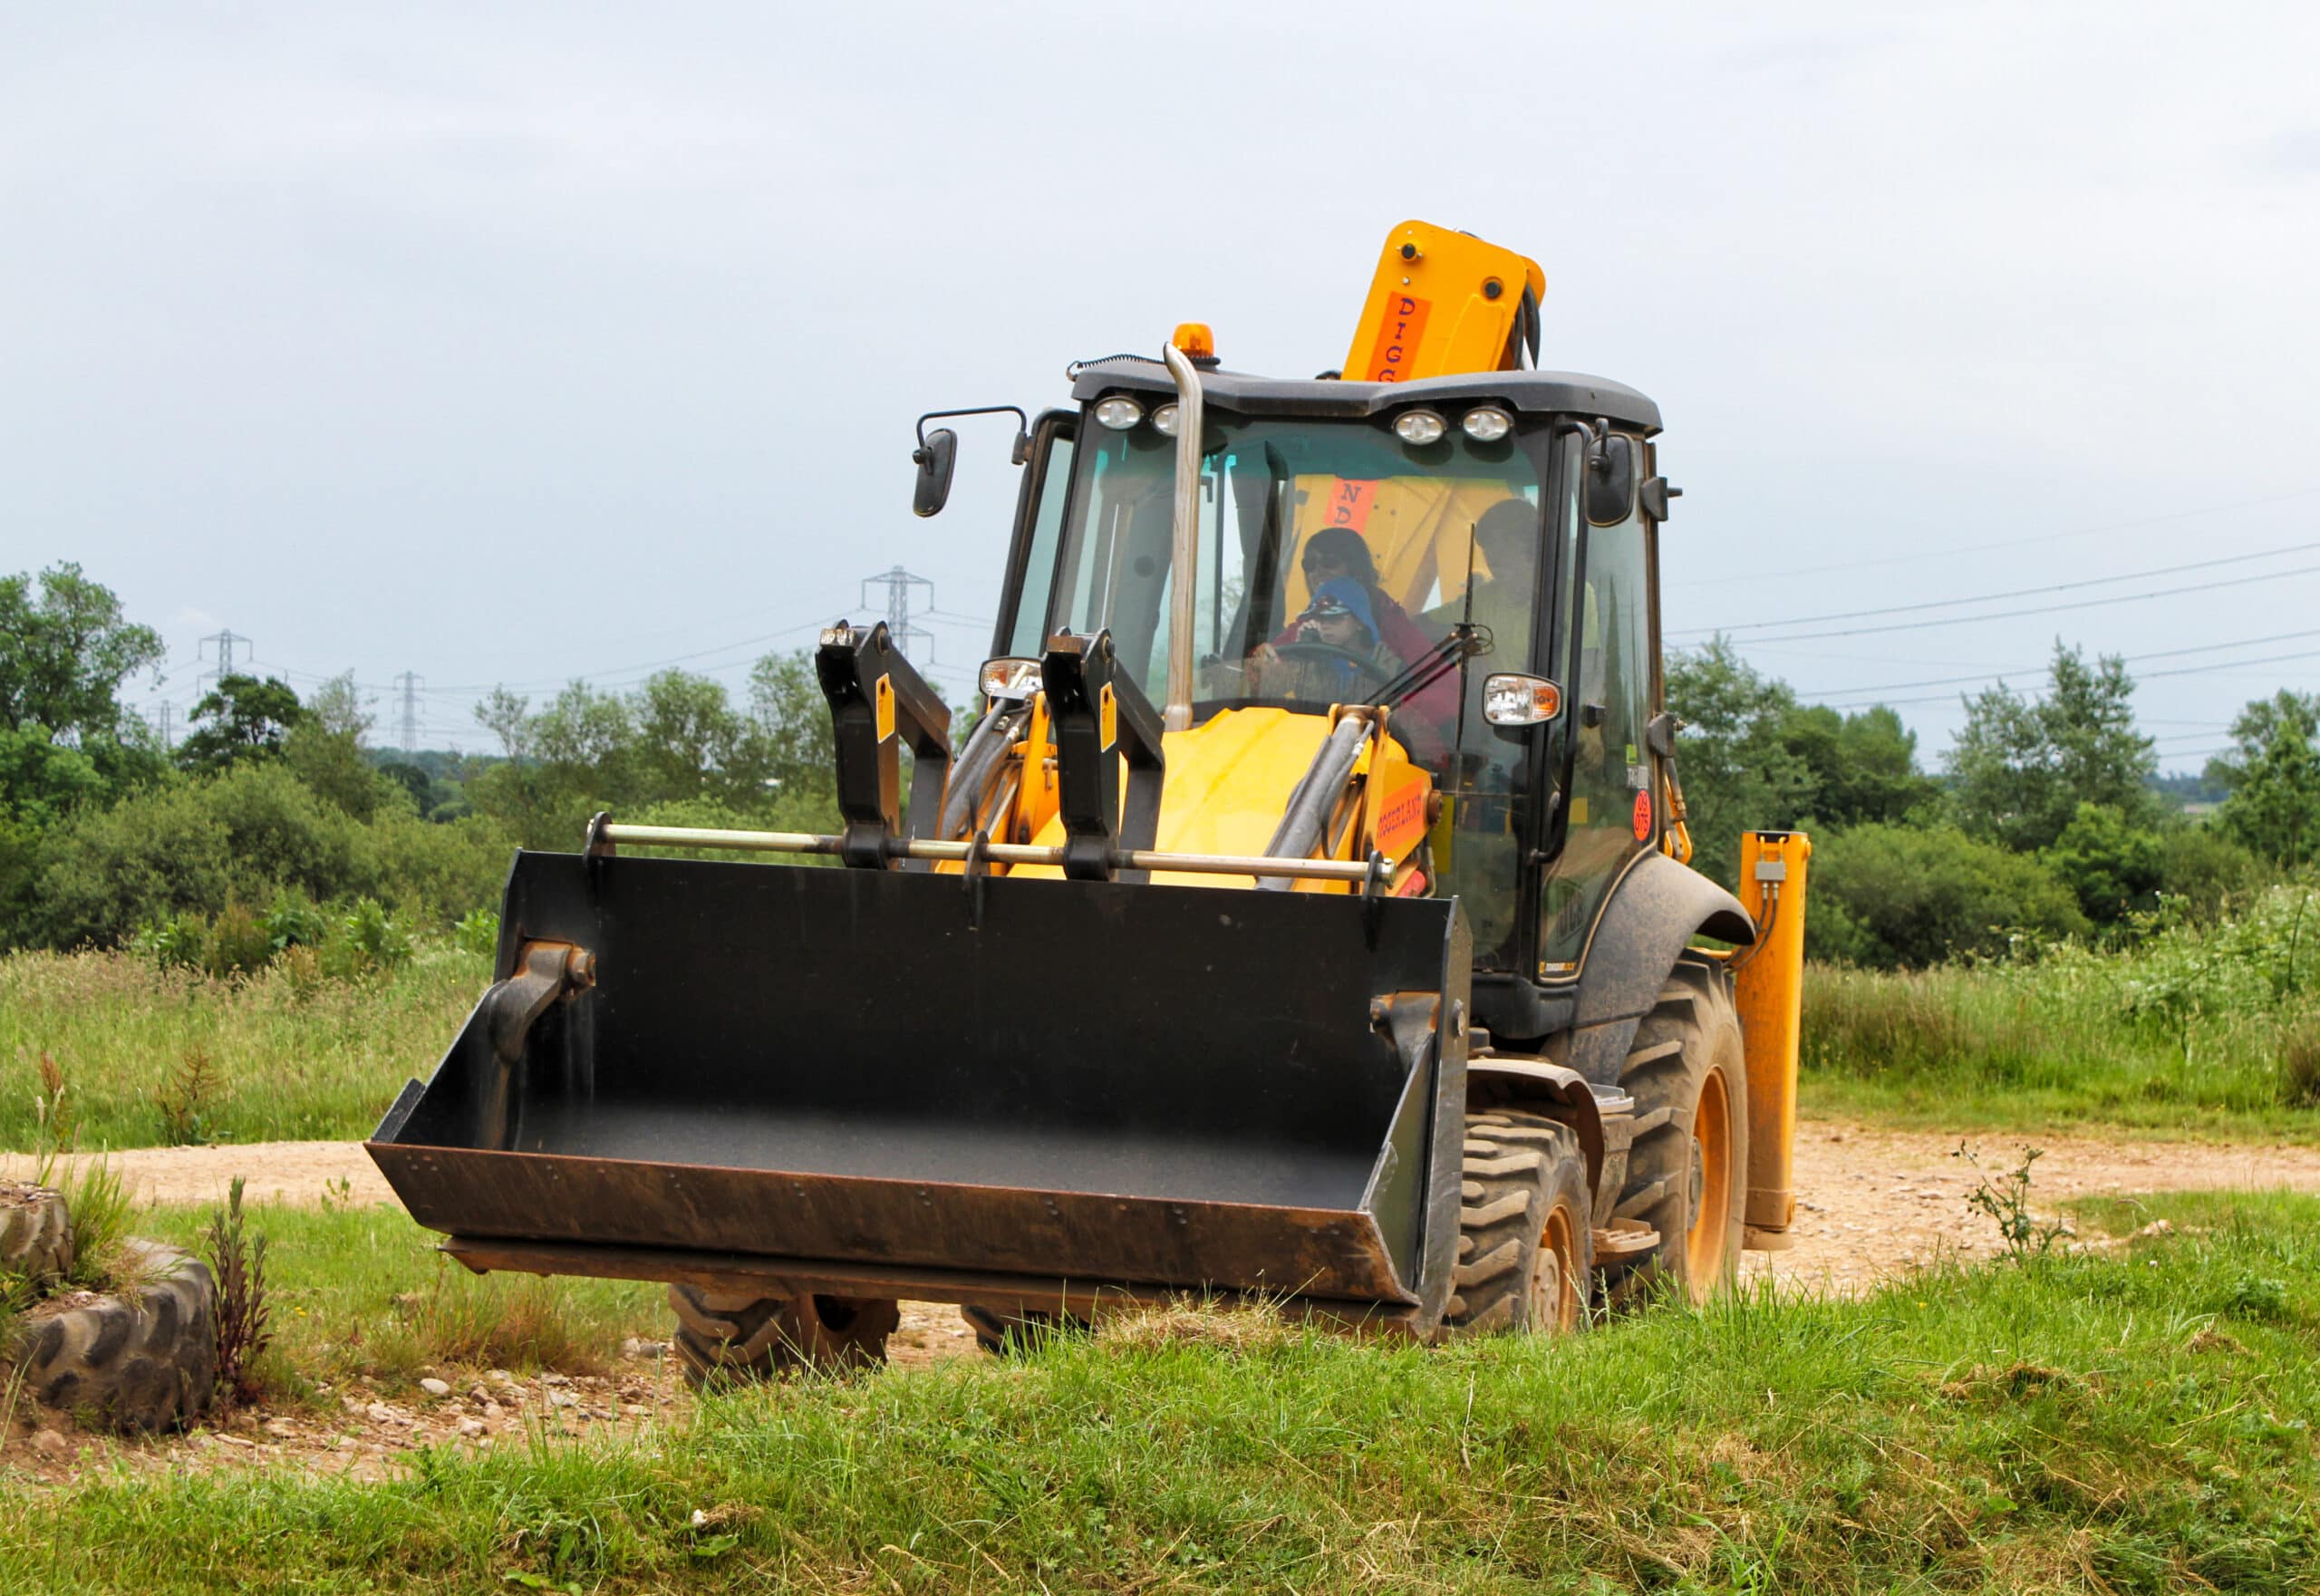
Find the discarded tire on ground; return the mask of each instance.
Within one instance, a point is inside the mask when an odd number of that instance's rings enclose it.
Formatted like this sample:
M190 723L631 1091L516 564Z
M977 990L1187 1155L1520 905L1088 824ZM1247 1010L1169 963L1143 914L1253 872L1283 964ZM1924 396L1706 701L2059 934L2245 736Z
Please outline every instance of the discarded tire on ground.
M33 1313L23 1322L9 1350L27 1392L44 1405L101 1420L117 1430L147 1431L178 1427L207 1413L214 1394L217 1340L214 1290L208 1264L177 1249L153 1242L130 1241L124 1247L124 1274L134 1282L111 1294Z
M71 1226L65 1200L58 1191L33 1184L0 1180L0 1274L19 1276L43 1286L63 1277L71 1268L73 1255Z

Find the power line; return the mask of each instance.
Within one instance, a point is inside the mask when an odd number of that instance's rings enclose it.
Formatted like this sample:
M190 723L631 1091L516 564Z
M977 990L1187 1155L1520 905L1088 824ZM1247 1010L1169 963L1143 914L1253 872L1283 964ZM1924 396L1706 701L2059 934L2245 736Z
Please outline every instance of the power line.
M2209 568L2320 548L2320 539L2267 550L2117 575L1958 598L1723 626L1687 629L1677 635L1719 634L1911 613L2081 589L2086 587Z
M1796 642L1864 635L2057 614L2180 595L2218 590L2320 572L2320 565L2172 587L2142 593L2013 611L1776 636L1751 641L1764 643Z
M1970 675L1820 691L1799 695L1807 698L1828 698L1846 693L1870 693L1907 690L1922 687L1960 685L2034 672L2043 675L2050 673L2049 666L2029 665L2010 670L1989 672ZM2119 656L2122 663L2215 652L2320 635L2320 627L2230 642Z
M2137 682L2162 678L2234 672L2254 666L2320 657L2320 650L2310 650L2249 660L2233 660L2141 673L2136 679ZM1926 703L1948 701L1955 695L1944 693L1910 698L1889 699L1859 699L1820 706L1841 710L1876 706L1897 708Z
M2273 505L2320 494L2320 486L2285 493L2184 510L2141 517L2038 537L2004 539L1978 545L1953 546L1938 543L1922 551L1878 558L1843 561L1817 566L1768 572L1750 571L1726 576L1691 578L1666 585L1676 587L1709 585L1725 586L1735 582L1783 578L1882 566L1989 551L2016 549Z

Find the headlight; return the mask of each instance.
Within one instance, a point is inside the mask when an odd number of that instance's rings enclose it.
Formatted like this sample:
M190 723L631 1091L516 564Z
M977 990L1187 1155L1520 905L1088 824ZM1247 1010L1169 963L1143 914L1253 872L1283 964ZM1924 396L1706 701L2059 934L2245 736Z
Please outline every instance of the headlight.
M1041 690L1041 662L1036 658L1016 657L998 657L984 662L978 672L981 692L994 701L1020 702L1028 701Z
M1461 422L1467 436L1479 442L1493 442L1506 437L1513 428L1513 418L1504 411L1494 406L1484 406L1467 412Z
M1150 421L1156 430L1165 436L1173 438L1177 434L1178 404L1172 401L1158 406L1151 412Z
M1551 721L1561 713L1561 687L1551 680L1525 674L1510 672L1487 675L1484 686L1484 710L1486 721L1496 726L1523 726Z
M1422 446L1438 441L1446 432L1446 425L1441 415L1427 410L1412 410L1402 413L1394 421L1394 430L1402 440L1410 445Z
M1135 427L1143 417L1143 410L1134 400L1115 394L1099 401L1095 407L1094 413L1097 421L1107 429L1123 431Z

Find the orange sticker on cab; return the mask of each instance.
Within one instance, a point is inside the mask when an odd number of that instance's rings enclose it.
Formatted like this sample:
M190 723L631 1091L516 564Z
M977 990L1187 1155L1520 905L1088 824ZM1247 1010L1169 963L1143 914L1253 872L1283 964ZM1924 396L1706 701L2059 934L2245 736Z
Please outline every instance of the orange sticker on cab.
M1324 525L1348 529L1358 534L1364 532L1376 502L1378 482L1374 479L1365 480L1339 479L1329 490L1324 511Z
M1431 308L1431 302L1405 293L1389 295L1370 358L1355 380L1398 382L1413 368Z
M1426 831L1426 798L1431 784L1425 777L1416 777L1403 783L1388 793L1378 815L1375 846L1389 858L1399 858Z

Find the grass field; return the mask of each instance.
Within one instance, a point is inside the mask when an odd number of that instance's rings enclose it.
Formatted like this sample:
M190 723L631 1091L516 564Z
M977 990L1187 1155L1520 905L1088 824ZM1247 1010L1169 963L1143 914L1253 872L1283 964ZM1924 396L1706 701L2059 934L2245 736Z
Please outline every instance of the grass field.
M2281 888L2236 923L2168 930L2132 954L2061 948L2016 962L1892 974L1815 966L1807 972L1802 1098L1806 1112L1953 1130L2035 1131L2099 1125L2138 1134L2320 1140L2320 913ZM203 1140L347 1138L367 1134L406 1079L430 1071L489 977L484 961L442 942L423 943L412 961L371 982L295 981L277 966L247 980L211 981L119 953L0 956L0 1147L26 1151L53 1144L39 1062L46 1055L63 1082L71 1134L84 1149Z
M1807 971L1801 1089L1806 1111L1901 1127L2034 1133L2069 1126L2112 1127L2150 1136L2320 1141L2320 1001L2303 995L2280 1003L2220 1001L2180 1019L2136 1014L2130 961L2059 961L2053 965L1882 973L1820 966Z
M2309 1424L2320 1407L2320 1202L2280 1196L2201 1196L2093 1212L2122 1226L2164 1214L2177 1232L2116 1255L1930 1272L1858 1302L1739 1301L1696 1314L1660 1309L1561 1344L1486 1340L1431 1351L1191 1318L1047 1347L1027 1359L792 1385L704 1404L692 1420L624 1441L549 1442L478 1457L426 1453L394 1484L368 1485L256 1470L88 1480L68 1490L0 1493L0 1590L260 1590L1350 1591L2040 1589L2310 1591L2320 1573L2320 1468ZM311 1268L381 1240L366 1215L314 1219ZM333 1311L374 1310L385 1277L335 1300ZM308 1269L285 1243L285 1291Z
M55 1127L46 1117L39 1061L46 1054L64 1085L63 1108L71 1136L86 1149L164 1145L173 1141L343 1138L367 1135L406 1079L429 1073L490 977L487 961L440 941L422 943L412 960L374 981L297 982L279 967L230 983L165 969L127 953L14 953L0 960L0 1147L28 1151L53 1145Z

